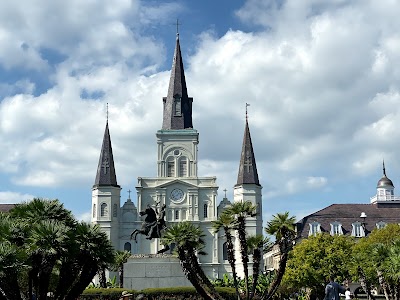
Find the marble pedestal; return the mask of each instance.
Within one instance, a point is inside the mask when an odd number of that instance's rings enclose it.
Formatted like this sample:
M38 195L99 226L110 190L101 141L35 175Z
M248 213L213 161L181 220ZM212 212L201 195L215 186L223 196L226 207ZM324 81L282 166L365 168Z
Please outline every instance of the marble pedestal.
M148 288L169 287L188 286L192 286L190 282L186 278L183 272L180 264L177 258L167 254L149 255L132 255L124 265L124 275L123 288L129 289L142 290Z

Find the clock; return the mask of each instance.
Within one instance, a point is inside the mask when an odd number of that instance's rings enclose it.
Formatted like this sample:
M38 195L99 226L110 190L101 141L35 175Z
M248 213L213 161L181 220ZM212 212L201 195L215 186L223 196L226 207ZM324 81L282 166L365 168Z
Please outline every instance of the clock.
M181 201L184 197L184 192L180 189L177 188L172 190L170 196L171 200L176 201Z

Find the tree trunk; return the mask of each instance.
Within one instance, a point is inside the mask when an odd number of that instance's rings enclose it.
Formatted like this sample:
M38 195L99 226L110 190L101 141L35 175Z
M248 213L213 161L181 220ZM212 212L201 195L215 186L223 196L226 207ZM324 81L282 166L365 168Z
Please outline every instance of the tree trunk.
M261 253L260 249L254 249L253 254L253 282L251 294L251 299L253 299L255 295L256 291L256 288L258 281L261 257Z
M225 230L226 237L227 241L227 255L228 261L231 267L234 284L237 300L240 300L240 296L238 287L237 276L236 268L235 263L234 246L232 240L232 236L229 230Z
M105 268L101 268L98 273L99 275L99 283L101 288L107 288L107 282L105 272Z
M367 299L371 300L369 299L375 300L375 298L372 294L371 292L371 288L369 282L368 282L364 273L364 272L360 266L358 268L358 272L360 284L364 291L367 295Z
M267 300L271 299L276 292L282 280L285 270L288 257L288 252L283 252L280 258L279 265L276 276L275 277L269 288L265 290L261 298Z
M238 229L238 236L240 245L240 249L243 267L246 290L246 299L249 300L249 282L248 273L248 261L249 261L248 257L248 253L246 237L245 221L245 217L239 217L238 220L239 224Z
M124 272L123 267L124 266L118 268L120 269L118 271L119 275L119 287L122 288L123 288L123 277L124 275L123 270Z
M385 279L381 270L377 269L378 280L381 287L384 292L384 293L386 300L389 300L389 292L388 285Z

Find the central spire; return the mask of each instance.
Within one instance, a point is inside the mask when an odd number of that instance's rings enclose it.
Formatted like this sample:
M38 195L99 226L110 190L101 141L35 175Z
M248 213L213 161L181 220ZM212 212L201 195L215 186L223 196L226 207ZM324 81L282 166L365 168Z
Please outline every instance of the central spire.
M177 130L191 128L193 127L192 120L192 106L193 98L188 97L183 64L179 40L179 33L177 33L176 39L176 43L168 91L167 97L163 98L164 105L163 114L163 121L162 130Z

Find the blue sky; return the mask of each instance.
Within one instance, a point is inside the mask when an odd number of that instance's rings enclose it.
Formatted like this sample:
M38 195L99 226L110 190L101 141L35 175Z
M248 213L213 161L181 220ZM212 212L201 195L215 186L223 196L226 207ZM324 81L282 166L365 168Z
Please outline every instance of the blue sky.
M156 132L162 125L162 97L166 96L175 39L175 19L182 23L179 29L189 95L193 97L194 126L200 133L199 156L199 176L217 176L220 201L226 187L228 199L232 199L233 187L236 182L245 118L245 103L249 102L249 121L260 180L263 186L264 223L277 213L287 211L299 218L335 203L368 203L376 191L376 183L382 175L382 160L385 159L387 175L398 185L400 174L399 146L400 98L399 90L400 40L399 2L387 0L379 1L256 0L238 1L138 1L132 0L94 1L23 0L0 2L0 203L15 203L35 197L59 198L78 218L88 220L91 200L91 188L94 182L106 118L106 103L109 103L109 121L118 181L122 188L121 203L128 197L127 190L134 190L137 177L156 176Z

